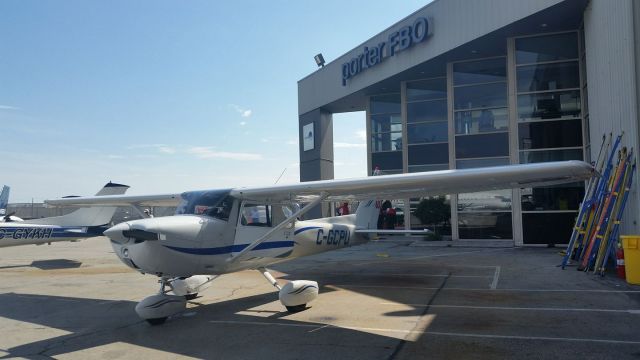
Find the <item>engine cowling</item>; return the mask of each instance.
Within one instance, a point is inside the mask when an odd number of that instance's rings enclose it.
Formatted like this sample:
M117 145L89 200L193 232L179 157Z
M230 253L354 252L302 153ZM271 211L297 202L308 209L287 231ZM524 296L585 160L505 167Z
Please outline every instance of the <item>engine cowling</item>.
M283 286L279 292L279 298L282 304L288 307L294 307L304 305L315 299L319 293L319 288L317 282L305 280L294 280Z
M184 296L201 292L208 288L211 284L211 280L214 276L200 275L196 275L183 279L179 279L173 280L171 286L174 294L180 296Z
M138 303L135 308L136 313L144 320L157 319L162 319L178 313L182 311L186 308L186 301L184 296L161 294L155 294L157 295L150 296Z

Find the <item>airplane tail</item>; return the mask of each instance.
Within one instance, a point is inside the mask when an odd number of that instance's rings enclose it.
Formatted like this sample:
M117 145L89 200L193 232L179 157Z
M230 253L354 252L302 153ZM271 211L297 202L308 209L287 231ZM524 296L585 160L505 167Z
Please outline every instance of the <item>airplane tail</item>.
M376 200L371 199L360 202L356 211L356 229L363 230L378 229L378 222L380 211L382 201Z
M0 216L2 216L6 215L6 210L8 206L9 195L10 191L10 187L5 185L4 187L3 185L2 191L0 194Z
M81 208L62 216L51 217L24 221L24 223L31 224L42 224L64 226L100 226L108 224L111 220L118 207L105 207L95 207ZM126 192L130 186L108 182L95 196L114 195L120 195Z

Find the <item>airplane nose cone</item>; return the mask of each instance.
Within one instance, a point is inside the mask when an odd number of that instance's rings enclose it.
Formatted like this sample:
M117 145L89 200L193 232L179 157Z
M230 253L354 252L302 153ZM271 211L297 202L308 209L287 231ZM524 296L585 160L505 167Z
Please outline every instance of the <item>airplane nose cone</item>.
M108 229L104 233L104 235L110 238L112 241L123 244L129 241L129 238L124 236L123 232L131 229L128 223L120 223Z

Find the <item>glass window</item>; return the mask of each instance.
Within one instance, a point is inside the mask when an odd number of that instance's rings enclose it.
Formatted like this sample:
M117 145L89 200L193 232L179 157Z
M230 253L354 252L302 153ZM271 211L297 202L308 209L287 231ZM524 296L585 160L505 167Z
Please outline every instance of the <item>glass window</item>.
M401 113L401 101L400 94L390 94L388 95L384 95L372 96L370 100L370 110L371 114L390 113Z
M482 192L466 193L458 194L458 211L507 211L511 210L511 205L512 193L511 189L501 189L499 190L494 190Z
M568 212L564 213L522 213L523 229L523 242L526 244L565 244L569 241L575 221L578 212Z
M520 151L520 164L532 163L549 162L553 161L576 160L583 160L583 154L582 149L569 149L565 150L556 150L534 151Z
M438 164L434 165L411 165L407 168L409 173L420 172L437 171L442 170L448 170L448 164Z
M267 227L271 226L271 215L270 206L264 205L249 204L245 204L241 213L241 224L248 226L256 226Z
M584 183L570 183L566 184L531 188L525 188L521 190L522 211L528 211L559 210L578 210L581 202L584 196Z
M414 165L443 164L448 164L448 143L440 143L438 144L412 145L408 146L408 165Z
M372 152L389 151L402 150L402 132L391 132L389 133L378 133L372 135Z
M574 120L566 120L522 123L518 125L519 149L538 149L549 148L572 147L577 147L582 146L582 134L581 119Z
M371 132L374 133L383 132L398 131L402 131L401 116L398 114L393 114L389 115L385 114L383 115L371 115Z
M456 160L456 169L467 169L472 168L485 167L500 166L509 165L509 158L504 157L502 158L492 158L482 159L460 160Z
M420 199L411 199L410 207L411 217L411 228L421 230L425 228L429 229L435 232L434 239L441 239L441 235L451 235L451 213L450 196L440 196L428 197Z
M454 106L455 110L472 109L494 107L507 107L507 83L495 83L493 84L487 84L468 86L455 88L454 93Z
M455 120L456 134L476 134L484 132L505 131L507 130L509 121L507 108L499 108L497 109L488 109L468 111L457 111L455 114Z
M527 94L518 96L518 115L520 120L550 119L580 117L581 113L580 94L579 90L571 91L548 93Z
M511 212L485 212L469 213L459 212L458 217L459 238L464 239L512 239L512 216Z
M517 67L517 88L518 92L529 92L553 90L572 88L579 88L580 86L578 61L570 62L545 64Z
M516 39L516 64L525 64L578 58L578 43L576 33L568 33Z
M407 103L407 122L410 123L430 121L434 121L447 120L447 104L446 100L437 100L433 101L430 101Z
M494 59L456 63L453 66L453 71L454 85L462 85L491 82L506 81L506 58L496 58Z
M192 191L181 194L182 202L177 206L175 214L178 215L184 214L207 215L211 215L216 208L220 206L223 201L231 202L233 201L228 201L227 196L229 194L229 190L212 190L210 191Z
M407 101L433 100L434 99L446 99L447 95L447 87L446 78L442 78L417 81L407 83Z
M457 159L466 158L499 157L509 155L508 138L508 133L497 133L474 135L470 135L456 136L455 142L456 156Z
M371 153L373 167L375 168L377 166L381 169L384 174L388 174L395 170L402 171L402 151L395 151L391 152Z
M407 126L408 144L424 143L443 142L448 142L448 125L446 121L436 122L414 124L410 124Z

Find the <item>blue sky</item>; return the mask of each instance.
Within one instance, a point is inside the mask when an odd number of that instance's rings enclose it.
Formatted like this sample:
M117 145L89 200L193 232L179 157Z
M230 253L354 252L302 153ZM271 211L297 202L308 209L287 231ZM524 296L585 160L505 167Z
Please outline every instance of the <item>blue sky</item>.
M0 2L0 129L3 141L0 150L3 171L0 183L12 186L11 202L30 202L72 194L91 195L109 180L131 185L130 194L168 193L196 189L273 184L285 168L280 184L299 181L297 133L297 81L316 70L313 56L321 51L328 63L424 5L427 1L252 1L98 1L4 0ZM336 178L367 175L363 113L334 115L334 138L336 149Z

